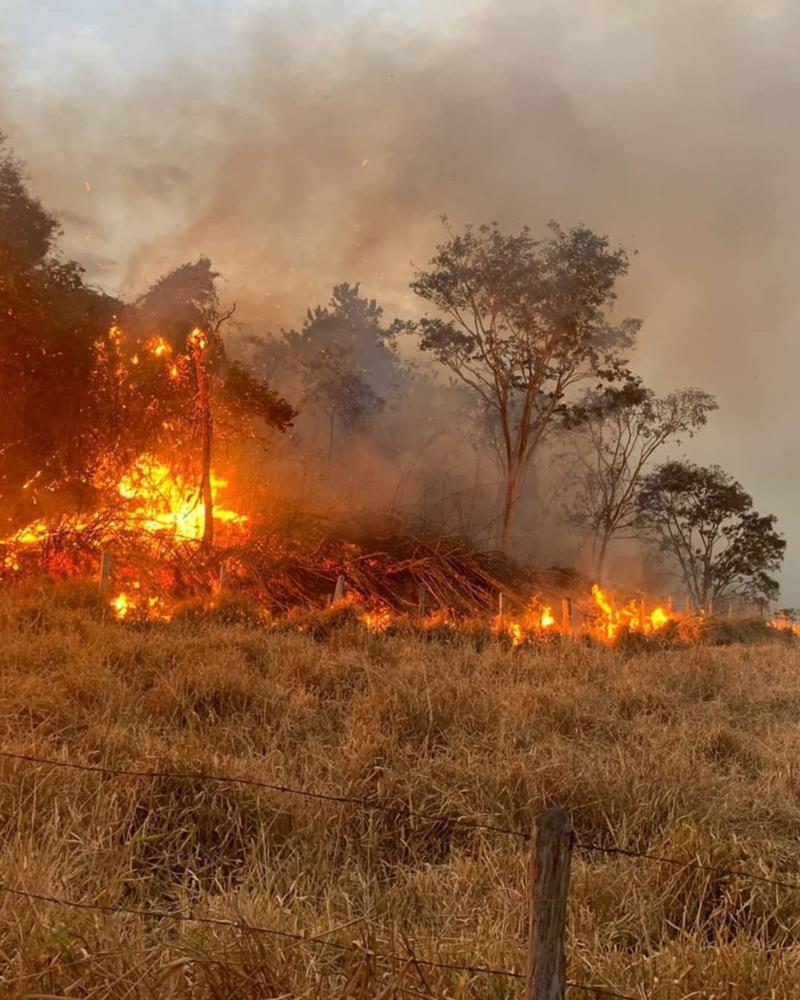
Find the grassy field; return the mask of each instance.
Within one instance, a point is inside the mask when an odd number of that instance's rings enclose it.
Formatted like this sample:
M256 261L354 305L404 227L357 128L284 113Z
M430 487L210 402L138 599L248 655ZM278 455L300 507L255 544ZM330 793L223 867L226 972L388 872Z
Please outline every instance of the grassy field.
M75 591L0 599L0 707L4 749L115 767L219 773L375 799L382 803L527 830L536 811L559 804L571 810L579 838L800 880L800 650L791 644L627 653L574 643L539 650L379 636L345 628L325 640L240 626L180 624L138 627L103 621L92 600ZM0 880L4 885L101 905L177 911L326 936L353 949L342 953L225 928L79 910L0 893L0 995L9 997L228 998L428 996L462 998L521 997L517 980L388 964L369 955L371 949L445 962L523 969L526 845L514 838L234 785L180 778L121 778L0 759ZM569 919L569 978L657 1000L797 998L800 975L800 892L628 858L578 854L574 860Z

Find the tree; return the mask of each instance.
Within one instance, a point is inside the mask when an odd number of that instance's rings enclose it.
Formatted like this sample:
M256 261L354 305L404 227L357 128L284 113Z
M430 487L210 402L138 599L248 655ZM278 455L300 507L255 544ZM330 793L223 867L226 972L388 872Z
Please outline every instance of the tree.
M615 282L628 272L628 256L623 249L611 250L608 239L581 225L566 231L552 222L547 240L535 241L527 228L509 236L496 225L467 226L460 236L448 228L449 239L439 246L427 269L416 273L410 288L438 309L441 315L423 318L418 327L419 345L475 393L485 417L495 431L504 484L500 537L501 549L507 550L515 511L528 465L548 431L571 413L576 386L584 382L613 383L628 377L626 363L620 352L633 344L641 323L629 318L614 326L606 315L616 297Z
M397 352L397 337L411 326L397 319L387 323L384 318L384 310L375 300L362 297L359 284L342 283L335 286L328 304L308 310L301 329L284 331L278 340L267 341L252 337L248 339L259 366L271 372L279 370L282 378L294 383L302 399L301 410L310 417L317 417L324 430L328 457L333 456L337 433L365 432L385 407L389 392L399 392L408 379L407 366L402 363Z
M45 502L54 502L60 492L80 495L87 481L90 458L84 439L88 404L87 387L94 361L93 342L110 324L121 303L86 284L80 265L57 257L58 222L28 190L22 164L7 151L0 136L0 458L0 499L4 500L3 516L9 521L26 520Z
M296 415L291 405L267 384L235 362L228 361L220 336L215 340L199 327L190 331L179 351L158 334L132 339L116 325L95 343L96 361L88 394L92 408L91 432L92 450L104 475L93 477L113 486L142 454L170 455L170 467L198 480L197 496L204 509L203 543L209 547L214 541L214 493L211 479L214 442L240 447L265 429L285 431Z
M327 460L332 462L337 423L341 424L345 431L352 432L358 429L366 429L385 406L385 400L375 392L365 377L354 367L352 353L337 345L320 349L316 356L301 361L303 386L305 391L304 400L319 407L326 414L328 426Z
M737 596L773 601L779 592L778 582L769 574L779 570L787 543L775 528L776 518L772 515L761 515L753 509L753 501L740 484L717 466L702 467L686 462L673 461L664 464L642 478L638 492L639 522L653 535L660 548L676 560L690 597L697 606L706 607L721 599Z
M51 250L61 231L55 217L44 209L40 201L28 192L23 164L8 151L6 136L0 132L0 264L5 278L11 270L26 270L42 262Z
M217 285L219 273L213 270L211 261L202 255L195 261L186 263L174 269L154 282L126 313L125 322L135 336L144 336L156 333L164 337L174 350L183 351L192 330L199 328L214 336L235 312L235 305L227 310L221 310Z
M208 258L201 257L176 268L155 282L134 304L126 316L127 322L141 337L158 333L179 359L190 356L195 396L195 425L200 441L200 494L204 507L204 544L213 545L214 525L212 475L213 442L221 419L224 425L235 412L236 419L235 436L253 432L254 420L280 430L286 430L296 415L289 403L273 391L267 382L258 379L238 364L228 359L222 336L222 330L235 313L235 303L228 309L222 307L217 286L219 276Z
M708 414L718 408L714 397L698 388L681 389L660 397L636 380L618 390L612 387L588 394L583 406L581 435L573 452L580 470L572 507L573 522L592 535L593 572L596 580L601 582L609 543L613 538L637 533L637 487L655 453L667 443L683 435L691 437L707 422Z

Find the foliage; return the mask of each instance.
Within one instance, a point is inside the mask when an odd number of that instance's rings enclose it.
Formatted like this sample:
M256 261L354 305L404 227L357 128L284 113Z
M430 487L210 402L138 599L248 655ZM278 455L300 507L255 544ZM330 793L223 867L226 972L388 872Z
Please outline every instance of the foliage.
M181 351L186 347L186 339L193 329L201 328L209 332L217 332L221 320L229 318L229 314L221 313L217 284L219 273L213 270L210 260L202 256L195 261L183 264L157 280L134 304L125 317L126 323L138 337L157 333L165 338L174 350Z
M6 137L0 132L0 266L5 277L12 270L26 271L42 263L51 250L60 230L57 219L42 206L41 202L30 194L27 188L23 165L8 150Z
M220 391L225 414L222 419L232 429L237 426L241 431L242 421L247 422L259 421L263 427L284 431L289 428L297 414L289 402L282 397L264 380L260 379L238 362L228 361L224 368Z
M505 491L501 544L507 546L513 514L528 464L547 432L560 420L570 419L574 409L572 394L579 383L616 383L629 377L622 351L633 345L640 323L629 318L614 326L606 316L616 297L616 281L627 273L628 257L624 249L611 250L608 239L581 225L565 232L553 222L548 240L535 241L527 228L516 234L505 234L496 223L467 228L459 235L448 228L449 239L439 246L427 269L418 271L410 287L442 314L421 319L418 329L419 345L471 389L496 432L497 449L505 478Z
M770 574L779 570L787 543L775 528L776 518L772 515L761 515L753 509L753 501L740 484L717 466L705 468L686 462L667 462L642 478L638 494L639 522L654 536L661 549L675 559L692 600L701 607L723 598L740 595L756 599L772 600L778 595L778 584Z
M21 164L4 150L0 139L0 396L0 456L2 460L1 496L14 501L4 508L5 518L25 517L35 491L27 489L34 483L41 490L71 489L85 477L88 457L84 439L88 412L86 386L92 366L92 342L110 322L120 303L86 284L80 266L73 262L65 262L55 255L55 241L59 233L58 221L28 192Z
M681 389L660 397L634 379L619 389L612 387L588 393L577 415L581 423L581 432L572 452L579 470L572 500L573 523L592 535L594 556L594 577L601 580L608 546L613 537L637 532L637 486L655 453L667 443L684 435L691 437L706 424L709 413L718 408L712 395L696 388Z
M337 433L349 434L368 431L374 420L385 408L388 394L401 392L408 377L408 370L397 354L397 339L410 326L397 319L385 323L383 308L374 300L361 295L360 286L342 283L334 287L328 305L309 309L300 330L285 330L280 339L272 342L251 338L249 343L256 351L259 366L271 373L278 372L283 379L295 382L302 396L301 410L325 429L329 457L332 453Z

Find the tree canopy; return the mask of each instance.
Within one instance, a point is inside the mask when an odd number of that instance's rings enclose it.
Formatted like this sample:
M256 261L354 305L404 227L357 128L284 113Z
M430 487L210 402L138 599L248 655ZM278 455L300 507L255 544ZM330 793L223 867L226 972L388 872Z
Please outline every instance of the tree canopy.
M535 240L527 228L508 235L496 224L466 227L460 235L448 228L449 238L439 246L427 269L417 271L410 288L440 313L423 318L417 327L419 346L474 392L497 437L497 448L505 481L500 543L507 548L514 512L528 463L549 430L572 412L574 389L583 382L612 383L629 378L625 353L633 344L641 323L633 318L613 324L607 314L616 297L616 282L628 272L628 255L622 248L611 249L608 239L581 225L565 231L552 222L548 239Z
M360 286L345 282L334 286L329 303L308 310L300 330L286 329L277 340L267 341L250 337L260 369L276 374L288 384L294 384L299 395L301 411L324 432L328 457L332 456L339 435L366 431L385 407L390 394L400 394L408 377L408 368L401 360L397 350L398 338L410 325L398 319L385 321L383 306L361 294Z
M598 580L602 579L608 546L612 539L620 535L635 536L638 532L638 488L640 480L657 451L670 441L676 441L682 436L692 437L707 421L709 414L718 408L714 397L700 389L692 387L674 391L660 397L637 381L631 381L620 389L609 387L587 394L580 415L580 433L573 449L577 468L571 505L573 523L591 535L593 548L593 576Z
M664 464L642 478L638 494L639 521L652 535L661 549L675 559L692 600L699 606L706 607L719 600L739 596L772 601L778 594L778 584L772 575L780 568L787 543L775 528L776 518L772 515L761 515L755 510L752 498L739 483L717 466L701 467L688 462L674 461Z

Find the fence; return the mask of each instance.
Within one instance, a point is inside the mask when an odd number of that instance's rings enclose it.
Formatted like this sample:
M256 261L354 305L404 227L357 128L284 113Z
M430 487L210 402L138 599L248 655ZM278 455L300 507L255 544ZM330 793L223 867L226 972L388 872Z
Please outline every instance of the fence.
M524 982L525 1000L562 1000L568 989L614 1000L643 1000L644 992L635 997L604 986L566 980L565 930L572 851L632 857L643 861L756 881L792 891L800 891L800 884L739 869L733 869L576 840L568 812L557 808L536 816L531 833L473 820L390 806L360 797L334 794L233 776L159 770L148 771L89 764L0 750L0 758L41 766L148 780L163 779L200 781L250 786L284 794L349 805L426 822L454 825L514 838L529 844L528 905L528 934L525 971L435 961L414 955L410 948L407 955L369 949L369 957L387 962L412 964L418 968L490 976ZM0 882L0 893L33 901L100 913L132 915L143 918L231 928L253 934L288 940L307 946L352 953L357 944L345 945L324 937L255 925L238 920L206 916L192 916L166 910L98 904L30 891ZM433 994L415 991L414 995L436 1000Z

